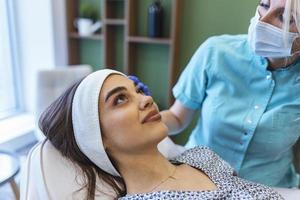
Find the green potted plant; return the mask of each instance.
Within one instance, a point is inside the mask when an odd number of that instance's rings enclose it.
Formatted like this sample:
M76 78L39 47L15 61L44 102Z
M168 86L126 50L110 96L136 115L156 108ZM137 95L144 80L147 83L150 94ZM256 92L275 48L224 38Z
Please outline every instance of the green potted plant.
M79 18L92 19L94 21L96 21L98 17L98 13L97 11L93 5L87 2L84 2L80 4L79 9Z
M75 27L77 27L79 35L86 36L92 35L95 32L100 28L101 28L102 24L100 21L97 21L98 17L98 13L96 9L95 10L95 6L87 2L84 2L80 4L79 9L79 16L74 22Z

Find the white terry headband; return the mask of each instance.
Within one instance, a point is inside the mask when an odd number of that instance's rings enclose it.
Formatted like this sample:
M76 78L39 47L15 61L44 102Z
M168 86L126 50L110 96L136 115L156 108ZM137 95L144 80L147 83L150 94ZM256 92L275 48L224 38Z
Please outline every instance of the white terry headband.
M110 174L116 176L120 176L120 175L111 162L105 150L103 145L101 132L100 125L100 119L98 109L99 99L99 95L103 84L105 80L109 75L113 74L117 74L121 75L126 76L120 72L108 69L103 69L95 72L87 76L79 85L75 93L72 105L72 120L75 137L76 142L82 152L95 164L100 168Z

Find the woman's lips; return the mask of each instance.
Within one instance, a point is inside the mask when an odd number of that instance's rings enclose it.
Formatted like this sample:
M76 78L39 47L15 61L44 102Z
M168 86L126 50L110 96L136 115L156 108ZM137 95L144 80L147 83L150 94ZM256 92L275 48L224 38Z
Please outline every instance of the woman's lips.
M151 122L159 121L161 120L161 116L159 112L155 110L150 112L149 112L143 120L142 123L146 123Z
M149 122L160 121L161 120L161 116L158 112L158 114L154 115L147 120L146 123Z

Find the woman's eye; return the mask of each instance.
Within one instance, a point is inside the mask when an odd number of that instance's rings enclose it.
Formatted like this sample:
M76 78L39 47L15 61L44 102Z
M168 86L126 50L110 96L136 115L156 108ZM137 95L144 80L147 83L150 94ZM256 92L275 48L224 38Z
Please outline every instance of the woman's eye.
M290 25L295 23L294 17L291 17L289 22L290 24Z
M137 88L136 92L142 94L144 94L144 92L141 88Z
M116 96L113 103L114 105L118 105L128 100L127 96L124 94L120 94Z
M280 22L284 22L284 15L282 14L280 14L279 18ZM294 23L295 23L295 21L293 17L291 17L289 23L290 25Z
M282 21L283 23L284 18L282 13L281 15L278 16L280 17L278 17L281 23Z
M260 2L259 5L260 6L266 9L269 9L270 7L270 5Z

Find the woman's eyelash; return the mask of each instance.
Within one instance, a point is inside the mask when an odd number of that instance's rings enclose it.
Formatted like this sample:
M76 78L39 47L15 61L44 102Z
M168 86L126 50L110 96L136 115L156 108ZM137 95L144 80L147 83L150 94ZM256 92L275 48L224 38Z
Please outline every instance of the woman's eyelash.
M144 92L141 88L137 88L136 92L139 93L144 93Z
M294 17L291 17L290 21L290 25L291 24L295 23L295 21Z
M123 100L127 98L126 94L122 93L119 94L114 98L113 105L117 105L119 100L122 99L123 99Z
M124 93L120 93L117 95L116 96L113 101L113 105L118 105L119 103L117 102L121 99L122 100L128 99L127 95ZM138 93L144 94L144 92L141 88L137 88L136 91Z
M282 23L284 20L284 15L283 14L284 13L280 14L279 19ZM291 24L295 23L295 21L293 17L291 17L289 23Z
M270 5L260 2L259 5L264 8L269 9L270 7Z

